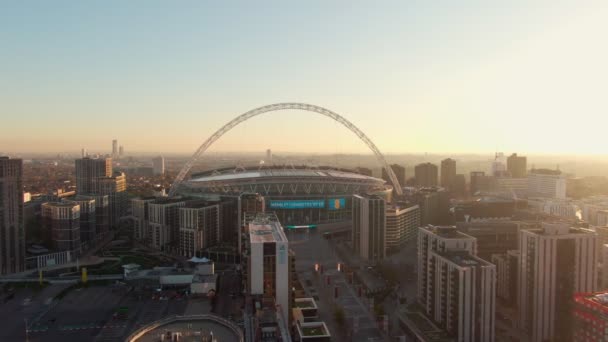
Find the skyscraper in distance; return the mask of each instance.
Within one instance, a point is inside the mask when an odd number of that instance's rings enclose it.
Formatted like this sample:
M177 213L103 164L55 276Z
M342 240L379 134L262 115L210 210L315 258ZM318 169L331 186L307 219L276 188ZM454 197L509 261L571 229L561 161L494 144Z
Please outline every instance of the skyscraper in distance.
M0 275L21 272L25 270L25 236L23 202L22 167L22 159L10 159L7 157L0 157Z
M391 164L390 166L397 179L401 186L405 186L406 182L406 172L405 167L402 166L397 164ZM391 181L385 168L382 168L382 178L386 181L390 183Z
M415 174L416 184L421 187L432 187L438 185L438 167L431 163L424 163L416 165L415 170Z
M116 158L117 156L118 158L118 140L114 139L113 141L112 139L112 157Z
M456 161L450 158L448 158L441 161L441 186L450 190L453 190L456 176Z
M121 159L124 155L124 146L121 145L119 148L119 152L118 155Z
M163 156L158 156L158 157L152 159L153 167L153 171L154 175L164 175L165 171L165 161Z
M112 174L112 158L94 158L84 157L86 158L76 159L75 163L76 181L76 189L79 194L91 194L94 190L94 180L101 177L110 177Z
M516 178L525 178L527 174L527 158L524 156L518 156L517 153L513 153L512 155L507 158L507 170L511 176L511 177Z

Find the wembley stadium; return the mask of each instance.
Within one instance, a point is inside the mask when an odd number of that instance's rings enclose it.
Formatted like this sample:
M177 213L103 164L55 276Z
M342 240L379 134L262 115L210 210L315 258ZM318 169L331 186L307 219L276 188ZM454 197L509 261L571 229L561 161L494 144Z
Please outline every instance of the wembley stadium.
M310 168L305 166L268 166L253 168L227 168L194 174L182 183L179 193L190 195L238 195L248 193L256 193L262 195L264 199L266 210L274 211L284 225L313 225L351 220L351 198L353 194L368 193L378 194L389 198L393 188L382 179L360 174L350 170L327 167Z

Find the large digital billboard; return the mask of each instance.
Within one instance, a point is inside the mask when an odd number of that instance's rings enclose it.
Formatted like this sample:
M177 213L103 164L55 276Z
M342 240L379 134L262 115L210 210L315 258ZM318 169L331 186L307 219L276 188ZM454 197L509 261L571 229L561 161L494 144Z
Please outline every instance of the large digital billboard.
M338 198L336 199L329 199L328 202L328 209L331 210L340 210L345 208L346 203L345 198Z
M320 209L325 208L325 202L324 198L319 200L270 200L270 209L311 209L309 208Z

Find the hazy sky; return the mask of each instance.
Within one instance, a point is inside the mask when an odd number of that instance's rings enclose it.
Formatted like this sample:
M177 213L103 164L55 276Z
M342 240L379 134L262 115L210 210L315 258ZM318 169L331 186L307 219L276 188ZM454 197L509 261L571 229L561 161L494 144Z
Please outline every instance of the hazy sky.
M324 106L341 114L361 128L385 152L492 152L608 154L608 1L480 1L241 1L0 1L0 152L75 151L83 147L93 152L108 152L114 137L129 151L191 152L219 127L242 112L270 103L297 101ZM218 141L213 150L258 151L270 148L276 151L368 152L352 133L327 118L309 113L289 111L270 113L242 124Z

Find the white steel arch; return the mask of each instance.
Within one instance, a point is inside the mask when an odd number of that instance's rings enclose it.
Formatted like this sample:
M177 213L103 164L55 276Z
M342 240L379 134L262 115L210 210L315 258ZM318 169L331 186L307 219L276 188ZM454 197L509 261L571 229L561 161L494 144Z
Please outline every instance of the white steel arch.
M301 103L277 103L256 108L240 115L223 126L207 139L196 151L188 162L183 166L172 185L168 196L173 196L191 168L211 145L227 132L239 124L251 118L268 112L291 109L302 110L317 113L331 118L340 123L358 136L370 149L375 155L380 165L386 169L394 189L398 195L402 195L402 189L392 169L383 155L372 141L358 128L352 123L340 115L325 108L309 104Z

